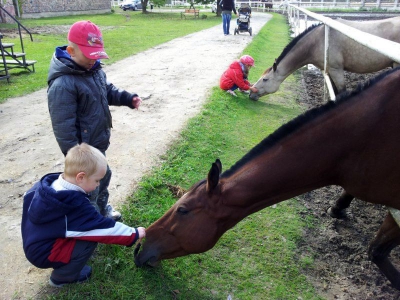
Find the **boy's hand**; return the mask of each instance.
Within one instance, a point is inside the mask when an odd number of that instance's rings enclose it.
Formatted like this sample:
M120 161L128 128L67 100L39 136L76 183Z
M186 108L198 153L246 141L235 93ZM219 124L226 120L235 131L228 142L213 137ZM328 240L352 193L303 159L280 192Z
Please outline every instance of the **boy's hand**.
M136 96L134 98L133 96L132 103L133 107L136 109L138 109L141 103L142 103L142 99L140 97Z
M138 242L142 242L141 241L146 235L145 228L143 227L139 227L137 228L139 236L138 241Z

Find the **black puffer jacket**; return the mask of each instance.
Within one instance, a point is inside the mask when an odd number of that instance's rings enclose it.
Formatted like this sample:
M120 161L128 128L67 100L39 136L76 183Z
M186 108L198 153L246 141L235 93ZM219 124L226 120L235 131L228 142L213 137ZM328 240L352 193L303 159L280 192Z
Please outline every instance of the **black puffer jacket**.
M235 5L234 0L218 0L220 1L219 4L223 13L226 12L231 12L233 11L236 16L237 12L235 8Z
M97 61L94 67L88 71L83 69L72 61L65 47L57 47L51 61L48 77L48 105L54 134L61 150L65 156L69 149L79 143L84 142L98 149L103 152L107 150L110 140L110 130L112 126L112 117L109 109L109 105L121 106L127 106L133 109L132 98L137 95L122 90L118 90L115 86L107 82L106 75L102 69L99 61Z

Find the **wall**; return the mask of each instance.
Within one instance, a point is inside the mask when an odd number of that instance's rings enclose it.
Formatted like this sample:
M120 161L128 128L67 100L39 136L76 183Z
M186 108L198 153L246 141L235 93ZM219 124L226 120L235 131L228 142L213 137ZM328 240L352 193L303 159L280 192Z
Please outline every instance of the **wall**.
M4 10L5 10L14 17L16 16L12 0L2 0L4 1L0 1ZM10 17L4 12L0 10L0 22L3 23L14 23L14 20Z
M90 14L96 14L107 13L111 12L111 4L110 0L18 0L21 4L22 10L22 18L38 18L42 17L63 16L69 15Z

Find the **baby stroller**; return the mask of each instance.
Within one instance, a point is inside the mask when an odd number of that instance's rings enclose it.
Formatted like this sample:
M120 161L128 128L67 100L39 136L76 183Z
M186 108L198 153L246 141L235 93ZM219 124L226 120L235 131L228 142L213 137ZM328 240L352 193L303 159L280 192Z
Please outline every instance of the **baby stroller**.
M234 31L234 35L238 34L241 32L249 32L250 36L252 36L252 28L250 27L251 7L246 3L242 3L240 8L238 10L239 16L237 20L237 27Z

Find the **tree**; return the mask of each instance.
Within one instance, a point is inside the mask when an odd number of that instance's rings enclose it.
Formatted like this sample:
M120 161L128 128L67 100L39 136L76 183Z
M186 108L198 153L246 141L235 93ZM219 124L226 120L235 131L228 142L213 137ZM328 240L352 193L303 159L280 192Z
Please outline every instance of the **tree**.
M142 6L142 13L147 13L147 5L149 5L153 4L155 6L161 6L165 5L165 0L150 0L152 1L146 0L141 0Z
M0 23L6 23L6 21L3 11L3 5L0 1Z

